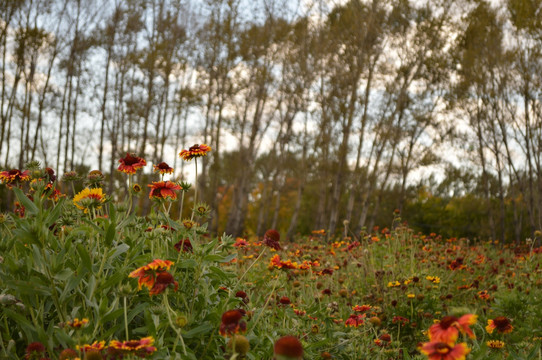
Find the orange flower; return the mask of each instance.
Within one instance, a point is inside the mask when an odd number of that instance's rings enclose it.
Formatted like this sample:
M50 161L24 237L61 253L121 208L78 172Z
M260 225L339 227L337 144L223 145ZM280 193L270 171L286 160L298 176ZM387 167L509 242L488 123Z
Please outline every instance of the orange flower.
M91 351L102 351L105 347L105 341L95 341L94 343L90 344L85 344L80 346L76 344L76 350L81 351L85 353L87 353Z
M139 357L145 357L153 353L157 350L153 345L154 341L153 337L146 337L139 340L130 340L124 341L112 340L109 345L108 353L115 355L120 355L120 356L133 354Z
M243 314L241 311L236 309L237 310L229 310L222 314L219 332L222 336L227 336L235 334L242 333L246 332L246 323L243 321L241 321Z
M0 180L10 188L13 183L18 182L24 182L29 180L30 178L28 169L27 171L21 172L20 170L16 169L12 169L12 170L0 172Z
M281 260L279 255L275 254L270 260L269 266L269 270L275 267L279 269L298 269L299 267L297 263L290 260L283 261Z
M241 238L238 237L233 245L235 247L239 248L243 248L249 245L249 244L245 239Z
M487 290L482 290L477 293L478 297L479 298L483 300L489 300L491 297Z
M174 172L174 169L170 167L167 163L163 162L153 166L153 171L161 174L162 175L166 174L170 174Z
M205 156L207 155L207 153L211 151L211 147L210 147L205 144L200 144L202 145L195 144L187 150L182 150L178 155L186 161L189 161L194 158Z
M512 332L514 328L511 324L510 320L504 316L500 316L493 319L488 320L488 324L486 327L487 332L491 334L495 329L499 332L498 333L504 334Z
M149 196L150 199L154 198L157 199L162 199L169 198L174 201L177 197L175 190L179 190L182 188L177 184L170 181L161 181L159 182L154 182L148 185L151 189Z
M120 165L119 166L117 170L131 175L136 173L137 170L146 166L146 162L143 158L135 156L135 154L131 154L127 153L126 157L119 160Z
M75 328L80 328L87 325L89 322L90 321L86 318L84 318L80 320L77 318L72 319L74 320L68 321L67 321L65 325L68 327Z
M476 322L477 316L472 314L467 314L457 318L454 316L446 316L438 323L431 326L428 333L429 339L433 342L443 342L449 344L453 344L457 340L459 332L468 334L469 338L476 338L469 326L474 324Z
M455 345L442 342L435 341L433 342L424 343L421 348L420 352L428 356L428 360L465 360L466 356L470 351L465 342Z
M356 314L351 314L347 320L345 322L345 326L348 327L356 327L356 328L360 326L364 323L365 314L360 315Z
M176 282L170 282L174 278L169 278L167 275L162 277L160 280L157 279L158 275L167 272L174 263L168 260L155 259L150 263L144 266L137 269L129 274L129 277L138 278L138 289L140 290L142 286L146 286L151 291L151 295L157 294L162 291L170 284L174 284L176 289L178 285ZM158 292L155 286L158 281L158 287L163 289ZM172 274L166 273L170 276ZM164 287L163 285L167 283Z
M370 310L373 308L369 305L356 305L352 307L352 310L356 312L365 312Z

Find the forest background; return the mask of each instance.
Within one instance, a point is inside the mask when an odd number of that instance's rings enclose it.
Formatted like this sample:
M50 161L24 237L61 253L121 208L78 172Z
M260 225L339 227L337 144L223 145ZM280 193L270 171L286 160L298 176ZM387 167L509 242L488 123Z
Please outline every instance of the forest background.
M209 228L212 233L262 235L268 228L276 228L289 238L323 228L330 234L343 233L346 219L350 235L391 224L395 210L416 230L458 237L520 242L542 228L542 0L473 1L465 0L353 0L349 1L231 0L5 0L0 3L1 98L0 167L21 169L34 160L54 169L58 176L75 169L83 178L89 170L100 169L107 177L105 192L128 186L125 176L115 170L128 151L145 158L150 166L165 161L177 170L171 179L193 181L193 164L182 162L177 153L196 143L212 146L212 153L198 160L198 192L212 210ZM0 206L3 211L11 209L13 198L4 186L0 186ZM149 166L136 179L141 186L160 179ZM147 196L139 197L139 214L146 214L151 207Z

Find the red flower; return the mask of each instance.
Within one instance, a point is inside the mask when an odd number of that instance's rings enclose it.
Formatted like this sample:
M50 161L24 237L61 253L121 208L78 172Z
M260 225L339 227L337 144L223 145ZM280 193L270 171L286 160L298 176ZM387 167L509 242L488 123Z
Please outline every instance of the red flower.
M301 360L303 357L303 347L300 341L296 337L292 336L284 336L276 341L274 345L274 356L281 356L289 358L297 359Z
M420 350L423 354L427 355L429 360L465 360L466 356L470 351L465 343L461 343L454 346L453 343L449 344L442 342L429 342L423 344Z
M240 298L245 299L247 296L246 292L245 292L241 290L240 290L236 292L235 297L239 297Z
M160 272L156 274L156 279L153 286L150 290L150 295L156 295L161 293L170 285L174 285L174 291L178 291L178 282L175 281L172 275L168 272L164 271L165 272Z
M41 359L45 354L45 350L46 352L45 346L40 342L32 342L27 346L26 350L25 359L35 359L33 358Z
M174 172L174 169L170 167L167 163L163 162L153 166L153 171L159 173L163 175L166 174L170 174Z
M135 154L131 154L127 153L126 157L119 160L120 166L119 164L118 170L127 174L135 174L137 170L146 166L146 162L143 158L135 156Z
M472 338L476 338L469 326L474 324L476 322L477 316L472 314L467 314L457 318L454 316L446 316L438 323L431 326L428 332L429 339L433 342L442 342L452 344L457 340L459 332L468 334Z
M211 147L210 147L205 144L200 144L202 145L195 144L187 150L182 150L178 155L186 161L189 161L194 158L205 156L207 155L207 153L211 151Z
M151 189L149 196L149 198L163 199L168 198L175 200L177 197L175 190L179 190L182 188L177 184L170 181L161 181L159 182L154 182L148 185Z
M463 265L463 258L458 258L454 260L453 260L448 267L451 270L455 270L459 269L460 270L465 268L467 266Z
M222 315L221 320L222 320L220 325L219 332L222 336L229 336L235 334L242 333L246 332L246 323L243 321L241 321L243 314L242 312L236 309L237 310L231 310L227 311Z
M78 355L76 351L72 349L68 348L69 349L64 349L59 355L59 360L65 360L74 359L78 358Z
M287 305L291 304L291 300L287 297L286 296L282 296L279 301L279 303L283 305Z
M388 346L391 341L391 337L389 334L385 333L381 335L380 334L379 338L375 339L374 342L377 346L383 347Z
M486 327L487 332L491 334L495 329L499 332L498 333L504 334L512 332L514 328L511 324L510 320L504 316L500 316L493 319L488 320L488 324Z
M191 252L193 251L193 247L189 239L187 238L182 240L181 240L177 243L174 246L177 251L180 252L182 248L183 253L184 252Z
M275 230L273 229L269 229L271 230L267 230L264 236L263 243L265 245L276 250L281 250L281 247L279 243L280 238L280 234Z

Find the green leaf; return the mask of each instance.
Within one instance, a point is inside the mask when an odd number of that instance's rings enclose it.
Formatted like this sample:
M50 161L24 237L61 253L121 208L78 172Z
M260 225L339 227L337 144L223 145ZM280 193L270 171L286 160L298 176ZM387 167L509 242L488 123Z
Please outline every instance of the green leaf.
M20 314L17 313L7 308L3 308L3 312L6 316L14 321L24 332L27 338L30 339L34 338L35 331L34 327L28 319Z
M183 338L189 339L190 338L196 337L200 335L208 332L214 328L213 326L208 323L204 323L190 330L183 334Z
M36 276L31 279L34 281L14 280L10 280L5 282L8 288L14 289L17 293L16 292L16 296L23 295L40 295L51 296L51 289L43 284Z
M64 269L62 270L56 274L54 276L55 279L61 281L65 281L71 277L73 277L74 273L71 269Z
M98 287L100 292L112 287L113 286L121 283L122 281L126 276L126 275L122 269L118 269L118 271L113 274L108 276L107 280L102 284Z
M76 248L79 255L81 259L83 265L87 270L92 271L92 264L90 256L83 244L79 243Z
M50 211L45 220L45 225L48 227L52 225L60 216L63 209L63 205L65 201L65 198L61 198L54 208Z
M128 319L128 323L131 323L135 317L143 312L149 305L148 303L139 303L139 304L129 311L127 315Z
M38 214L39 210L37 206L27 197L21 189L14 187L13 190L20 204L22 204L25 208L27 212L33 215L34 215Z
M130 249L130 246L126 244L120 244L113 249L111 255L109 255L109 261L111 261L116 258L122 254L126 252Z
M104 324L110 321L112 321L121 318L123 315L124 311L121 307L120 309L115 310L102 317L102 324Z
M111 246L116 234L116 223L112 221L111 222L107 228L106 234L105 237L105 243L107 247Z
M204 258L205 261L214 262L225 263L229 262L234 259L237 255L235 254L230 254L226 256L224 256L216 254L208 254L210 255L206 255Z
M196 267L197 266L197 262L193 259L181 259L175 266L178 268L187 269L191 269Z

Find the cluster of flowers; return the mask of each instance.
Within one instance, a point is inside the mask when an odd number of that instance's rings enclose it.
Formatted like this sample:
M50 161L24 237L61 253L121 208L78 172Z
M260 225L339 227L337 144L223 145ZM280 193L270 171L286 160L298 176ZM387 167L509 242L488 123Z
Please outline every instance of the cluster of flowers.
M100 171L94 170L88 175L89 185L73 197L73 204L85 213L100 209L107 199L101 187L104 177ZM175 191L182 190L188 190L189 185L182 186L175 182L162 180L148 185L150 188L149 198L159 200L174 200L178 197ZM11 189L14 185L20 185L31 180L31 175L29 170L21 171L18 169L10 169L12 170L0 172L0 181ZM117 170L130 175L134 175L137 171L147 165L146 160L133 154L127 153L125 157L120 159ZM62 195L59 190L55 188L53 184L56 179L54 172L51 168L45 168L45 175L32 180L33 184L39 180L46 180L45 194L49 195L55 202ZM204 144L199 145L197 144L186 150L182 150L178 155L185 160L189 161L194 158L205 156L211 151L210 147ZM154 172L162 175L167 174L171 174L175 171L167 163L161 162L153 167ZM75 180L79 177L73 172L69 172L64 175L63 180L70 181ZM132 190L137 193L142 190L138 184L134 184ZM24 208L19 211L24 217Z
M311 261L305 260L301 263L293 262L290 260L284 260L286 261L281 260L279 255L275 254L270 260L269 267L271 269L275 268L282 269L292 269L307 270L316 267L320 266L319 261Z
M99 209L106 200L101 187L91 188L86 187L72 199L75 205L86 213L91 209ZM187 190L188 186L182 186L175 182L169 181L162 181L153 182L147 186L150 188L149 198L157 200L176 200L177 196L176 191L183 190ZM133 154L127 153L125 157L119 160L120 164L117 169L119 171L129 175L133 175L139 170L147 165L146 160ZM196 144L187 150L183 150L179 155L183 159L188 161L197 157L206 156L211 149L210 147L204 144L200 145ZM163 162L153 166L153 171L161 175L171 174L175 171L167 163ZM137 193L142 190L138 184L134 184L132 190Z
M107 347L105 341L96 341L90 344L77 345L75 350L69 348L62 350L58 356L59 360L77 360L86 359L90 360L115 359L122 359L135 357L146 358L153 354L158 349L153 346L154 342L154 337L146 337L139 340L130 340L124 341L112 340ZM28 345L26 349L25 359L30 360L49 360L45 346L40 342L33 342Z
M431 326L428 332L429 342L422 344L420 350L423 354L427 355L430 360L464 360L466 356L470 351L466 343L455 344L460 333L468 335L472 340L475 336L470 327L476 323L477 316L472 314L467 314L458 318L454 316L446 316L439 322ZM509 318L500 316L493 319L489 319L485 330L491 335L495 330L500 334L506 334L512 332L513 327ZM490 348L499 349L505 346L504 342L500 340L487 340L486 345Z

